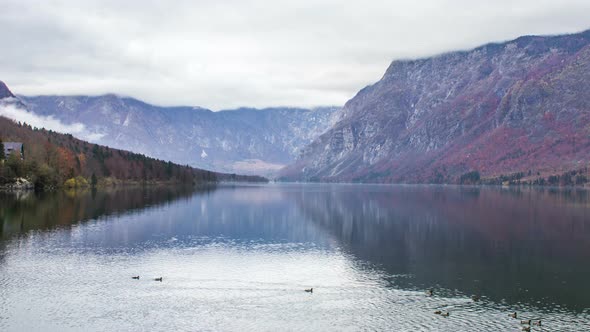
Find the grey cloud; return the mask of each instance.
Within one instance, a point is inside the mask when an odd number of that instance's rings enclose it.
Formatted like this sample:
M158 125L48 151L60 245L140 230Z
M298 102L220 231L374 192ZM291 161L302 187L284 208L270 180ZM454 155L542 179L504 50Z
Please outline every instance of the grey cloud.
M581 31L590 27L587 19L590 3L586 0L550 1L546 0L494 1L439 0L409 1L263 1L259 0L183 1L29 1L3 0L0 18L3 36L0 60L0 77L18 94L97 94L111 92L133 96L156 104L169 105L188 104L217 109L245 106L291 106L342 105L361 88L379 79L392 60L427 56L456 49L466 49L491 41L502 41L526 34L551 34Z
M13 120L22 122L31 125L32 127L43 128L63 133L69 133L92 142L98 142L104 135L100 133L87 130L84 124L79 123L65 124L51 116L40 116L19 107L13 104L0 104L0 115Z

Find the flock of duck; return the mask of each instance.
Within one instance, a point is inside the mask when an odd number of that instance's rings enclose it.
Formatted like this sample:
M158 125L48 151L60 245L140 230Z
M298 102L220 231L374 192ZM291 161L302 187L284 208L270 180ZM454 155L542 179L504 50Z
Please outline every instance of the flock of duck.
M529 319L527 320L521 320L520 322L522 326L523 324L522 331L528 332L531 331L531 325L542 327L542 321L540 320L533 320ZM444 317L449 317L451 314L447 311L435 310L434 314L443 316ZM481 297L477 295L473 295L472 294L471 299L475 302L479 301ZM426 295L429 296L433 296L434 294L434 289L430 289L426 291ZM509 316L515 319L519 318L517 312L512 312L514 313L509 314Z
M529 332L531 329L531 325L542 327L542 320L534 320L529 319L527 320L521 320L520 322L523 326L521 331ZM439 315L443 317L450 317L450 313L447 311L436 310L433 314ZM471 299L475 302L479 301L482 298L478 295L471 295ZM430 289L426 291L426 296L434 296L434 289ZM515 319L519 318L517 312L514 312L508 315ZM313 293L313 287L308 289L303 290L308 293ZM164 278L159 277L152 280L162 282ZM140 280L140 276L132 276L132 279Z
M152 279L155 281L159 281L162 282L163 278L161 277L156 278ZM139 280L140 278L140 276L132 276L132 280L133 279Z
M521 324L526 326L524 326L522 327L522 331L526 331L527 332L531 330L531 324L537 326L541 327L542 325L542 321L540 320L536 320L534 321L530 319L526 320L521 320ZM509 315L509 316L515 319L519 316L516 314L518 313L514 312Z
M163 277L157 277L159 278L155 278L152 280L161 282L163 281ZM305 289L304 291L309 293L313 293L313 288L308 288L310 289ZM132 279L139 280L140 278L140 276L132 276Z

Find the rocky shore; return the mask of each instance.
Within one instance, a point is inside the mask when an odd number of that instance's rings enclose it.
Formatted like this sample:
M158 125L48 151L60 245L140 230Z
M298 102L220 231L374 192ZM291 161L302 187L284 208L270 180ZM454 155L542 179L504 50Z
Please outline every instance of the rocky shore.
M0 190L33 190L34 188L34 184L26 179L24 178L16 178L15 182L6 184L0 185Z

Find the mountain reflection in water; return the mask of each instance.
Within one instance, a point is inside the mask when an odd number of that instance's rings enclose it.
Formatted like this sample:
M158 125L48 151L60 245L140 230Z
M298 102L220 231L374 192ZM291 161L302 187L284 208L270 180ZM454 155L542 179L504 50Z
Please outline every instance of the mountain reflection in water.
M586 190L476 188L471 187L403 186L336 186L331 191L304 190L293 195L304 214L339 239L349 252L358 258L376 264L388 272L392 286L413 289L441 287L450 293L483 294L494 300L516 303L521 301L537 303L563 304L575 310L582 310L589 307L590 285L587 280L590 273L590 196Z
M509 319L506 312L517 311L525 318L542 318L550 331L567 331L588 325L590 289L588 284L590 253L590 196L585 190L519 189L480 187L291 184L224 185L202 189L157 187L108 191L35 194L0 193L0 329L11 331L32 329L52 331L87 329L92 330L135 329L154 330L413 330L417 324L423 330L505 330L520 328L518 321ZM448 319L432 314L437 308L453 312ZM131 275L142 274L140 281L129 285ZM435 288L435 297L425 297L425 289ZM483 296L477 304L469 299L473 293ZM163 276L163 282L156 285L149 278ZM314 286L313 296L302 290Z

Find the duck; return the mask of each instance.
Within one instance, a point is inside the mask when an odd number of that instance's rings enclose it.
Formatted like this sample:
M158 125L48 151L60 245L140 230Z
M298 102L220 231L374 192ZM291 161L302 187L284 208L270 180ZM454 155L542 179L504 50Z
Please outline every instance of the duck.
M473 295L472 294L471 299L475 302L479 301L481 297L478 295Z
M445 317L449 317L450 313L448 312L443 312L445 313L441 313L441 316Z
M305 292L312 293L313 293L313 288L309 288L311 289L305 289Z
M430 289L426 291L426 295L429 296L433 296L434 292L434 290L432 289Z
M534 322L533 321L533 325L540 326L542 326L542 324L541 320L539 320Z
M136 280L140 279L140 276L132 276L132 279L138 279Z
M517 313L515 312L508 315L513 318L517 318Z
M529 324L531 324L531 320L530 319L528 320L521 320L521 324L531 325Z
M158 281L162 282L163 278L161 277L157 278L153 279L156 281Z
M522 331L529 332L530 332L530 328L531 330L530 326L524 326L526 327L522 327Z
M442 313L442 311L440 310L438 310L434 312L434 314L441 315Z

